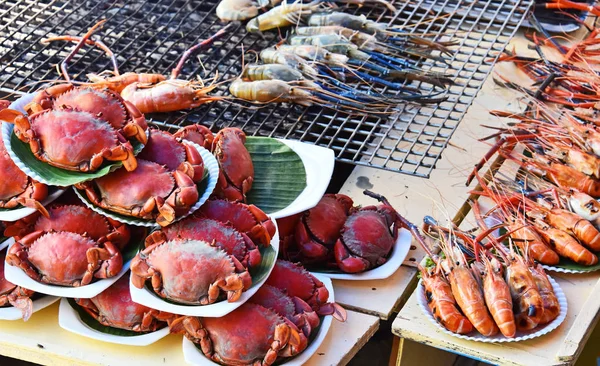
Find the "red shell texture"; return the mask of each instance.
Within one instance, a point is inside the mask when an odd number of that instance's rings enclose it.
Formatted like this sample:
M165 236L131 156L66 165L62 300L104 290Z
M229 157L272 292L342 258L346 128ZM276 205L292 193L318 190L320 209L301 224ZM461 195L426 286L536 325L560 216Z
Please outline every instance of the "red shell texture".
M27 176L14 164L7 151L2 140L0 140L0 177L1 181L0 188L0 201L7 201L25 191L28 181Z
M216 241L215 245L227 253L234 256L239 260L243 259L247 252L246 246L244 240L238 231L218 221L201 217L191 216L162 230L167 235L167 240L180 239L190 239L199 240L210 243L214 240Z
M135 206L143 206L150 197L161 197L165 198L172 192L175 183L171 173L165 168L158 164L139 159L137 169L131 172L127 171L125 168L121 168L110 174L95 180L95 182L101 193L103 201L109 205L118 207L131 208Z
M355 213L348 218L344 227L343 238L344 243L349 250L356 255L368 260L372 265L376 265L379 259L388 255L391 249L394 244L394 240L384 216L376 211L364 210Z
M86 254L87 250L96 246L92 240L73 233L64 232L48 233L41 237L34 242L29 249L28 259L38 270L42 275L46 276L47 282L54 284L59 284L68 285L77 280L82 279L87 269L88 265Z
M152 310L145 306L133 302L130 295L129 284L129 276L123 276L107 289L98 295L90 299L98 309L100 316L104 317L110 322L112 326L124 329L129 329L135 325L141 323L145 312Z
M347 210L335 197L329 196L324 196L316 206L308 211L308 214L305 218L305 222L312 235L321 242L328 245L333 245L338 238L339 238L340 232L347 218Z
M16 286L10 282L5 279L4 274L5 259L7 250L5 249L1 251L0 252L0 295L5 294L13 290Z
M56 98L54 105L55 109L65 106L69 106L78 110L88 112L109 122L115 129L119 129L123 127L127 116L124 105L121 101L119 96L109 91L100 90L91 88L76 88L64 93Z
M302 267L290 262L281 260L277 260L275 265L269 277L265 283L286 291L289 296L296 296L304 300L306 300L314 294L315 290L315 284L309 272L308 272Z
M264 284L249 300L249 302L261 305L276 312L280 315L291 319L295 314L295 306L291 298L282 290L272 286Z
M48 232L53 231L64 231L76 233L82 235L87 234L87 236L95 240L102 238L110 233L110 227L108 222L105 218L84 206L74 205L69 205L65 206L54 206L49 209L50 218L40 216L35 225L35 230Z
M66 110L50 110L31 116L31 128L40 141L42 149L48 161L70 166L77 166L82 163L90 161L93 156L99 153L105 148L110 148L117 145L116 132L109 123L86 112Z
M245 303L234 311L220 318L205 318L201 320L203 325L210 335L214 351L222 360L232 364L241 365L251 364L256 360L262 360L270 348L271 344L274 340L275 327L283 321L278 314L257 304Z
M207 242L195 241L170 241L155 248L148 256L146 260L149 266L161 273L163 291L165 296L178 302L190 304L198 304L201 297L206 296L210 285L218 279L222 279L233 273L235 269L229 256L223 251L211 246Z
M220 199L207 201L200 209L201 212L208 217L223 222L229 222L240 231L247 232L251 230L257 223L257 222L254 216L250 211L245 204L232 202Z
M140 159L151 161L166 166L168 169L173 171L177 169L181 163L185 161L186 157L185 149L181 143L176 140L174 136L167 132L156 130L151 130L147 143L137 157Z

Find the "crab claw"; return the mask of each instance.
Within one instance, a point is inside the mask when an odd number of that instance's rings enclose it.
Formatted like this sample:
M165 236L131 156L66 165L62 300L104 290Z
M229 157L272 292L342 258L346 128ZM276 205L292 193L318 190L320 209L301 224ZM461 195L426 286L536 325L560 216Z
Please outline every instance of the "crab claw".
M21 311L23 321L27 321L31 316L33 312L33 304L31 298L27 297L23 297L13 296L12 294L8 296L8 300L11 305Z
M336 303L328 303L321 305L317 313L320 315L331 315L337 320L344 323L347 319L347 313L345 309L340 305Z
M103 242L104 248L95 247L88 250L86 254L88 261L93 268L94 277L99 278L108 278L113 277L119 273L123 266L123 260L121 252L117 249L113 243L108 241L104 243Z

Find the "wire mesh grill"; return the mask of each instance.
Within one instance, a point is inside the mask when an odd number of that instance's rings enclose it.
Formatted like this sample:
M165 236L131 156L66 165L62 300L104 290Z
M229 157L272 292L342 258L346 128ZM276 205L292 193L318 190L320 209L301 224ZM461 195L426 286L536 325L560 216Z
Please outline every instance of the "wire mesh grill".
M453 34L460 41L452 58L447 64L430 60L419 60L419 66L425 70L444 71L454 76L456 84L449 88L448 100L437 105L399 105L397 113L386 117L367 116L359 117L321 108L279 105L250 109L235 104L220 102L202 106L190 112L156 116L160 120L179 125L201 123L215 130L228 126L241 127L247 134L297 139L334 149L337 160L421 176L428 177L456 128L490 71L493 59L508 43L530 7L531 0L420 0L396 2L398 11L394 14L382 7L366 7L346 10L366 13L369 18L388 23L392 26L441 39ZM42 38L59 35L81 35L102 18L108 20L98 35L116 54L121 72L132 71L169 73L185 50L214 33L223 26L214 14L218 0L130 0L3 0L0 4L0 87L28 92L40 88L40 82L59 78L55 66L72 50L73 44L65 43L40 44ZM238 75L242 66L242 53L250 50L259 51L278 42L280 35L276 32L261 34L247 34L242 26L238 24L210 49L202 52L186 63L180 78L204 77L218 72L223 80ZM70 64L69 71L76 80L87 81L85 74L111 70L110 61L100 50L85 46ZM216 93L226 93L226 85L222 85Z

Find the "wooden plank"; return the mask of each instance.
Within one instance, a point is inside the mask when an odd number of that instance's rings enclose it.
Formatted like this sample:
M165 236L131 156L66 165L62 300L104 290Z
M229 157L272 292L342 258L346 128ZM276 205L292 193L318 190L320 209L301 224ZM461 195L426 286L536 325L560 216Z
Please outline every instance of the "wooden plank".
M149 347L136 347L119 345L92 340L69 332L58 326L58 303L47 308L34 314L28 322L16 321L0 321L0 354L6 356L44 365L58 366L73 365L131 365L148 366L181 365L185 364L181 347L182 335L170 335ZM348 321L344 323L334 321L327 337L316 353L306 364L310 366L325 365L345 365L371 337L379 327L379 319L369 315L348 311Z
M494 364L526 365L574 363L591 332L596 321L598 307L596 305L599 295L598 278L596 274L571 275L563 274L553 274L555 278L565 293L568 305L568 312L564 323L551 333L528 341L513 343L491 344L463 340L443 333L425 317L417 302L416 291L409 299L392 325L392 332L396 335L417 342ZM591 306L596 306L596 311L587 309Z
M391 277L381 280L359 281L333 280L335 291L336 302L349 309L377 316L384 320L389 319L393 312L397 311L407 299L416 284L416 269L405 266L401 266Z

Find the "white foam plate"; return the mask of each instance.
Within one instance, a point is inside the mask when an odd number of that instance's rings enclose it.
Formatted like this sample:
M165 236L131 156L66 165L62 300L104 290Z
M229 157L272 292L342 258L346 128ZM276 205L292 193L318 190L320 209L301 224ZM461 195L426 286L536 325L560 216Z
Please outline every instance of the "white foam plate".
M449 335L459 338L473 341L489 343L519 342L539 337L551 332L555 329L565 320L567 312L567 301L564 293L556 281L552 277L548 276L560 305L560 315L551 322L545 325L537 327L530 331L525 332L521 331L517 331L517 336L513 338L504 337L501 333L492 337L486 337L480 334L475 330L469 335L461 335L451 332L445 328L435 320L427 304L424 288L421 279L417 287L418 294L417 298L420 306L426 317L441 331Z
M11 237L0 243L0 251L1 251L11 245L15 242L15 239Z
M376 280L388 278L399 269L409 252L412 240L412 236L408 230L402 228L399 231L397 240L387 261L383 265L361 273L344 273L320 272L317 270L311 270L310 272L316 275L316 274L333 279L350 280L355 280L359 281L366 280Z
M190 215L202 206L210 196L214 190L218 181L219 171L218 163L215 157L206 149L190 141L183 141L183 143L190 145L197 149L201 156L204 162L205 169L208 170L208 176L205 178L208 182L205 190L200 196L198 200L185 215L177 217L174 222L176 222ZM76 194L86 206L99 214L129 225L149 227L160 227L155 220L146 220L117 214L97 206L92 203L87 197L84 192L81 192L75 188L73 188Z
M131 346L146 346L156 342L169 334L169 330L168 326L153 332L132 336L121 336L104 333L91 328L83 322L75 309L71 306L66 298L62 298L59 307L59 324L61 328L76 334L89 338L105 342Z
M318 332L313 340L303 352L280 365L295 366L302 366L311 356L315 354L318 349L325 339L332 323L332 316L325 316L322 320L322 322ZM183 348L184 358L187 363L192 365L199 366L218 365L218 364L207 358L197 346L185 337L183 339ZM322 281L324 285L329 291L329 302L335 302L333 285L329 278L316 275L315 277Z
M293 215L315 207L325 193L333 173L335 160L334 153L332 149L322 147L294 140L277 139L292 149L302 160L306 174L306 186L297 198L288 206L278 211L268 214L276 219Z
M168 302L161 298L146 286L141 289L139 289L130 282L130 291L132 299L135 302L157 310L181 315L207 317L220 317L225 315L236 309L250 298L264 283L267 279L274 266L276 261L274 261L267 275L259 282L251 286L247 291L243 292L239 300L235 302L229 302L226 300L207 305L190 306L188 305L180 305ZM271 241L271 246L275 251L275 257L277 257L279 250L279 235L277 230Z
M8 321L18 320L22 319L22 315L21 311L11 306L7 307L0 307L0 320L10 320ZM43 296L33 301L33 313L41 310L51 305L60 299L59 297L49 296Z
M19 220L32 214L38 210L32 208L26 207L21 207L16 209L4 210L0 210L0 221L13 222ZM49 193L47 198L41 202L43 206L48 205L62 195L66 190L66 189L53 186L49 186L48 189Z
M589 269L572 269L560 267L549 265L542 264L542 266L545 270L555 272L573 274L579 274L592 272L599 271L600 267L596 265L593 266Z
M90 298L97 295L109 287L128 271L131 260L124 264L122 269L116 276L106 279L94 279L95 281L87 285L78 287L66 287L41 283L31 278L19 267L10 265L6 261L4 275L7 280L14 284L43 294L61 297L76 298ZM14 240L9 246L13 246Z

